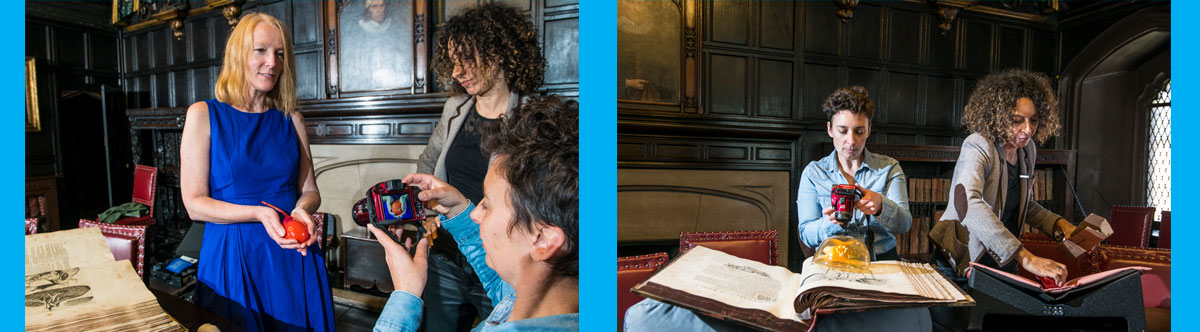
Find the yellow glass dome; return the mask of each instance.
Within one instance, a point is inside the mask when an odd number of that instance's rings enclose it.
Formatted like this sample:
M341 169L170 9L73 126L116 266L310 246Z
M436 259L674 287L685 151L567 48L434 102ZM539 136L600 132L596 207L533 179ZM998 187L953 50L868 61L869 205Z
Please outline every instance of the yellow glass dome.
M867 248L862 241L854 237L843 235L837 235L827 239L817 248L814 260L815 263L823 265L835 270L858 273L865 273L869 272L870 264L870 255Z

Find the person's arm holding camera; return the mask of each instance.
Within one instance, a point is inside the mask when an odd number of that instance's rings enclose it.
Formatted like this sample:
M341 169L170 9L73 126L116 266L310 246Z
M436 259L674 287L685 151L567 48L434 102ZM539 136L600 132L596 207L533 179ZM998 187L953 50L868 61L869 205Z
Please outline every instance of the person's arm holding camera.
M470 219L471 212L475 209L475 205L466 198L455 188L433 175L414 173L402 179L406 184L420 188L419 199L429 203L425 204L441 214L439 226L447 230L458 244L459 249L474 270L492 303L498 303L506 296L514 292L512 287L504 282L494 270L486 264L486 254L479 236L479 225Z

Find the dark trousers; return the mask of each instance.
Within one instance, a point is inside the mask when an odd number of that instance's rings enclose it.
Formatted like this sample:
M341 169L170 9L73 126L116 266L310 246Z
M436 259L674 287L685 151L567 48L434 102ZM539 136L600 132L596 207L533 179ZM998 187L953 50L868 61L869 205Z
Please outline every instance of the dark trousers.
M481 320L486 318L492 310L493 306L472 267L467 263L462 255L448 255L431 252L429 256L428 277L423 296L425 305L425 313L422 327L429 332L469 331L477 319Z

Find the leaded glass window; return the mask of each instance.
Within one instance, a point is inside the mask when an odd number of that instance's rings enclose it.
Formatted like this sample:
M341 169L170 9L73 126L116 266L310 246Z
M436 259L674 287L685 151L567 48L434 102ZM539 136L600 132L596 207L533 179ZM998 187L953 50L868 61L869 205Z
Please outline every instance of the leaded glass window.
M1154 220L1161 220L1161 211L1171 211L1171 89L1170 80L1167 80L1150 105L1150 118L1148 166L1147 204L1158 208Z

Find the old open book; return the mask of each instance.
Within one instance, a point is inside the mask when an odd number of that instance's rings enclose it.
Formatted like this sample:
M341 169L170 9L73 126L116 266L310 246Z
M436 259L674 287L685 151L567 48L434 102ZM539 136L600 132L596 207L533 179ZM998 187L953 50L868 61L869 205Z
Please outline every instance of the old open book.
M783 268L740 258L714 250L699 246L681 255L646 281L634 287L633 291L641 295L767 330L786 331L802 331L811 328L814 315L829 314L841 311L856 311L873 309L943 305L950 306L971 306L975 302L960 289L927 264L920 264L890 261L873 262L869 273L848 273L829 269L813 263L811 257L804 262L802 273L797 274Z
M98 228L84 228L25 236L25 331L186 331L183 327L165 313L128 261L115 261Z

